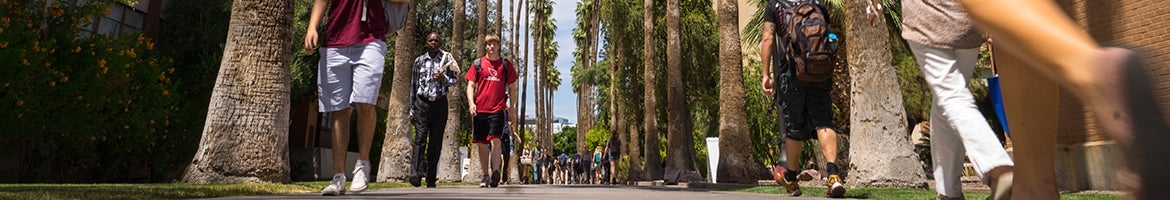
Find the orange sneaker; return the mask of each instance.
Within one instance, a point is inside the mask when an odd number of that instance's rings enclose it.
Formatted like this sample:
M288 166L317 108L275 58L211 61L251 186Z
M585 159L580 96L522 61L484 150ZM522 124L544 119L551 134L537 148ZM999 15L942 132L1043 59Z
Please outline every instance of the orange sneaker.
M844 198L846 190L843 183L838 175L830 175L827 181L828 192L827 192L826 196L830 198Z
M802 194L797 180L788 181L786 178L784 178L787 171L784 167L776 166L773 175L776 182L785 188L790 196L801 196Z

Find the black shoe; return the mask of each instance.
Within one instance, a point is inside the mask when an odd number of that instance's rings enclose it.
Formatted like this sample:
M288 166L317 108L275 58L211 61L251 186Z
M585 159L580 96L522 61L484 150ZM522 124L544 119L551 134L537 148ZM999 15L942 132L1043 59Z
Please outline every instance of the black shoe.
M483 176L481 180L481 184L479 186L480 188L484 188L488 187L489 181L490 181L489 176L485 176L487 175Z
M436 187L436 183L432 181L428 181L426 184L426 187L429 188L434 188Z
M489 184L492 188L498 187L500 178L500 171L498 170L493 170L491 176L491 178Z
M408 182L414 187L420 187L421 185L421 177L416 175L413 175L408 178Z

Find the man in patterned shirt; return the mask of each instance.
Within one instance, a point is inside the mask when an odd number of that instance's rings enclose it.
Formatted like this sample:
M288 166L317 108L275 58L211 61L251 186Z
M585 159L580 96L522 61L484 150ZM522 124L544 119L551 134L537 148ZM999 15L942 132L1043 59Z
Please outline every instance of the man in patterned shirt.
M412 99L411 120L416 130L416 134L413 147L412 173L408 181L415 187L421 186L420 180L424 174L426 178L426 187L431 188L435 187L438 160L441 153L443 135L448 117L448 101L446 97L448 91L448 87L454 85L457 81L458 65L450 53L441 50L442 41L438 33L430 32L426 41L427 53L417 57L413 63L412 84ZM424 154L426 159L423 163Z

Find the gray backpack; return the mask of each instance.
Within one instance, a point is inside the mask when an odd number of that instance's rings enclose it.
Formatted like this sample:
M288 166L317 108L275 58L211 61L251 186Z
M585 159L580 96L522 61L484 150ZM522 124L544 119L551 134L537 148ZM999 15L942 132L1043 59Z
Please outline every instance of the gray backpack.
M386 20L386 35L389 36L395 34L399 30L404 27L409 10L410 6L410 0L381 0L384 8L383 12ZM403 2L395 2L397 1L405 1Z

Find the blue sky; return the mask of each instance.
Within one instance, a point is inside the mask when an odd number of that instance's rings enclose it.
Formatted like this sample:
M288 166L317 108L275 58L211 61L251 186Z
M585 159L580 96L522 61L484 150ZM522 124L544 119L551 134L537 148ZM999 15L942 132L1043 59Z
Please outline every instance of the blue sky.
M555 1L552 18L556 20L557 29L554 39L559 45L558 52L558 56L554 63L555 67L561 72L561 77L562 83L553 95L553 112L555 117L562 117L567 119L573 123L577 123L577 94L573 93L571 86L571 68L573 60L572 53L576 46L572 38L572 31L576 24L576 15L575 10L577 1ZM534 116L534 101L533 84L530 82L528 86L528 94L526 116ZM495 0L498 1L503 1L504 6L503 10L505 18L511 15L509 9L511 6L510 1L504 0ZM531 40L529 43L529 66L532 66L531 59L534 52Z

